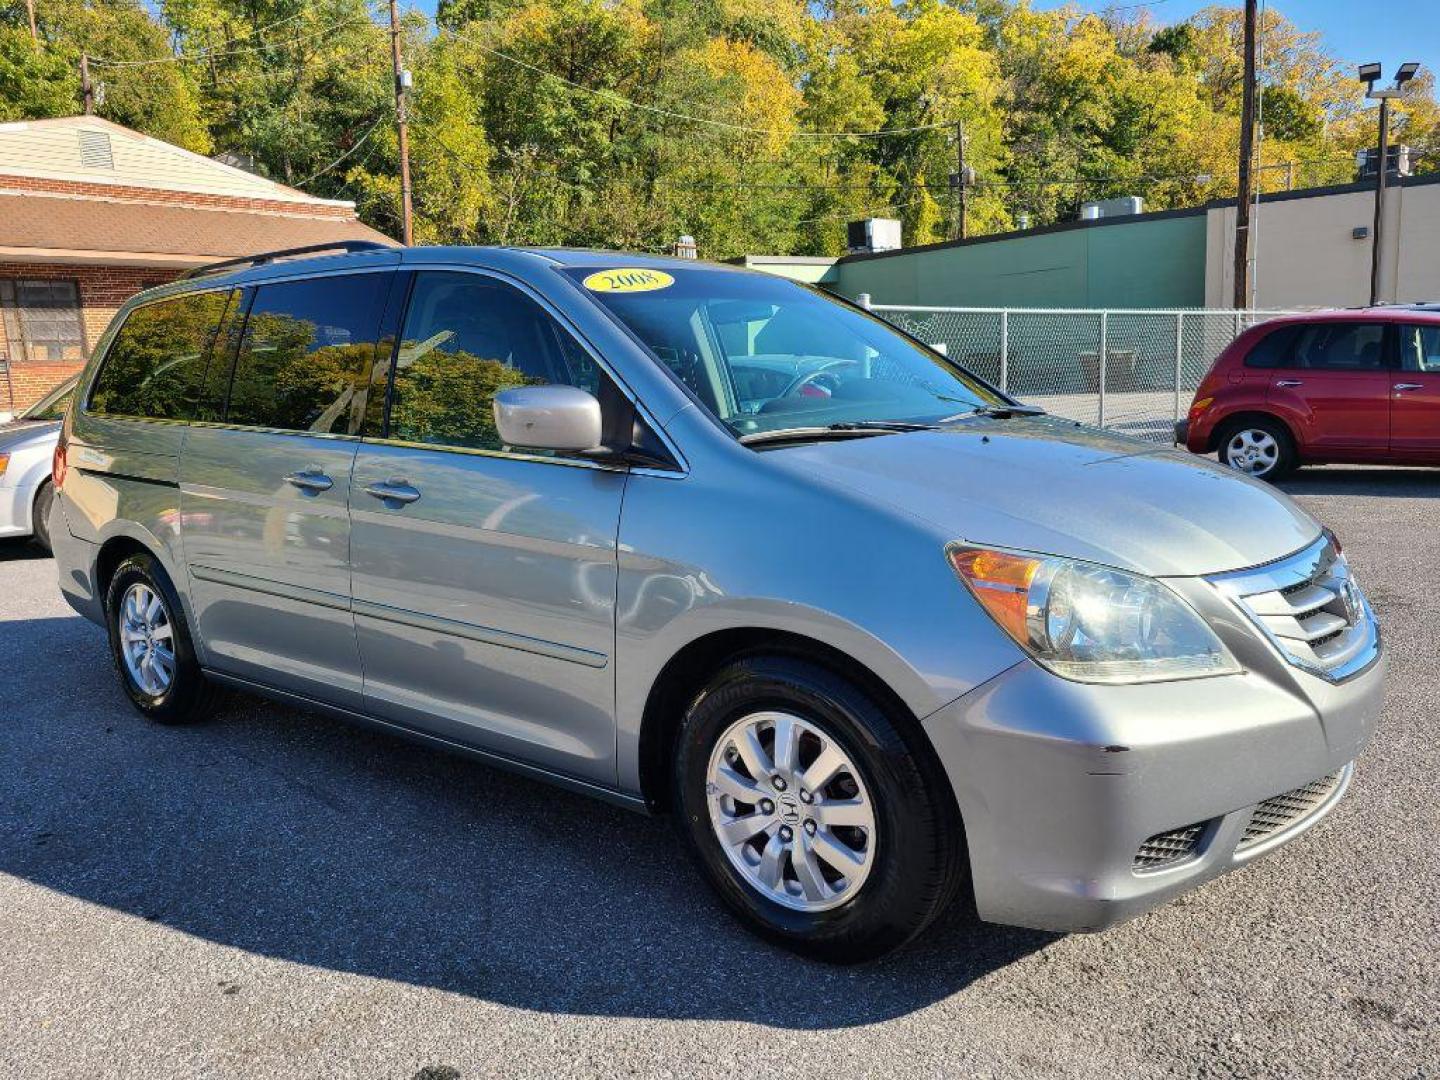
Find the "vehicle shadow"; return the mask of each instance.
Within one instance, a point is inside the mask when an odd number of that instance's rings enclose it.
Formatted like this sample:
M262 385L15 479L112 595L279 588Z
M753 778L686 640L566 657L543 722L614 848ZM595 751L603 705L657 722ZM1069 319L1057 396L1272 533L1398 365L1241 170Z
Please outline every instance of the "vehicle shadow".
M41 560L50 558L49 554L41 549L27 537L0 539L0 562L12 561Z
M900 955L855 969L809 963L754 939L713 902L668 821L650 819L412 744L239 696L209 723L173 729L146 723L129 710L110 671L101 631L76 618L0 621L0 768L0 872L221 944L302 964L423 985L532 1010L571 1014L740 1020L786 1028L821 1029L873 1023L921 1009L1055 940L1054 935L972 923L959 910Z
M1392 468L1380 466L1328 466L1301 468L1275 485L1290 495L1332 495L1417 498L1440 498L1440 469L1410 468Z

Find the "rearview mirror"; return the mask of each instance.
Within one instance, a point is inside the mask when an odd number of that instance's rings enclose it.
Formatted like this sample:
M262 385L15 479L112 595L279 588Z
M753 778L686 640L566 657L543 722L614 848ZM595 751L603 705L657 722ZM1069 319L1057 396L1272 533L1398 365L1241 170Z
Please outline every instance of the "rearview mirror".
M493 411L500 440L505 445L523 448L575 452L595 449L602 441L602 422L599 402L593 395L579 388L561 385L545 385L510 388L497 393L493 401Z

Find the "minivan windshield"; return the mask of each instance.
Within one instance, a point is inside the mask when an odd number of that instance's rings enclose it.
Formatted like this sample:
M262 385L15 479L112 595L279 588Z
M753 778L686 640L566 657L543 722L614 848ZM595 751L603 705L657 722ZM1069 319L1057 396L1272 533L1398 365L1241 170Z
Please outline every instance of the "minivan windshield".
M716 417L741 437L798 428L843 429L859 424L893 425L899 430L1007 403L974 377L913 342L882 321L789 280L757 274L711 269L629 270L591 267L566 269L588 295L628 328Z

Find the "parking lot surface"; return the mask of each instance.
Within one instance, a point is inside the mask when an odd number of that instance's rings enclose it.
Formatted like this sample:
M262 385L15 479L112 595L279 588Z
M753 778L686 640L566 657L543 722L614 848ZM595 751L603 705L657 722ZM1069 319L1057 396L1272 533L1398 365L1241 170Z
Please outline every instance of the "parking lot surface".
M1285 486L1338 533L1381 617L1391 658L1390 695L1377 738L1360 762L1349 794L1329 818L1296 843L1153 913L1101 935L1065 937L950 920L899 956L865 967L838 970L802 961L750 938L711 899L666 820L643 818L449 756L240 696L213 722L174 730L145 724L122 699L100 630L72 615L56 592L53 563L12 544L0 550L0 1069L4 1077L387 1077L438 1080L498 1075L975 1076L1440 1077L1440 473L1317 468Z

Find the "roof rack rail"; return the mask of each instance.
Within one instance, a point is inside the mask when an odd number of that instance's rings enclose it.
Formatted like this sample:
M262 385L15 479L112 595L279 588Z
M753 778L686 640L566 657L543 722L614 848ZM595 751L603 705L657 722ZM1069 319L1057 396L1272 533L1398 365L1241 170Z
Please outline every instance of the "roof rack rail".
M341 240L332 242L315 244L273 251L211 263L190 269L180 275L179 280L187 280L236 267L263 265L281 258L331 251L353 252L390 249L393 245L367 240Z

